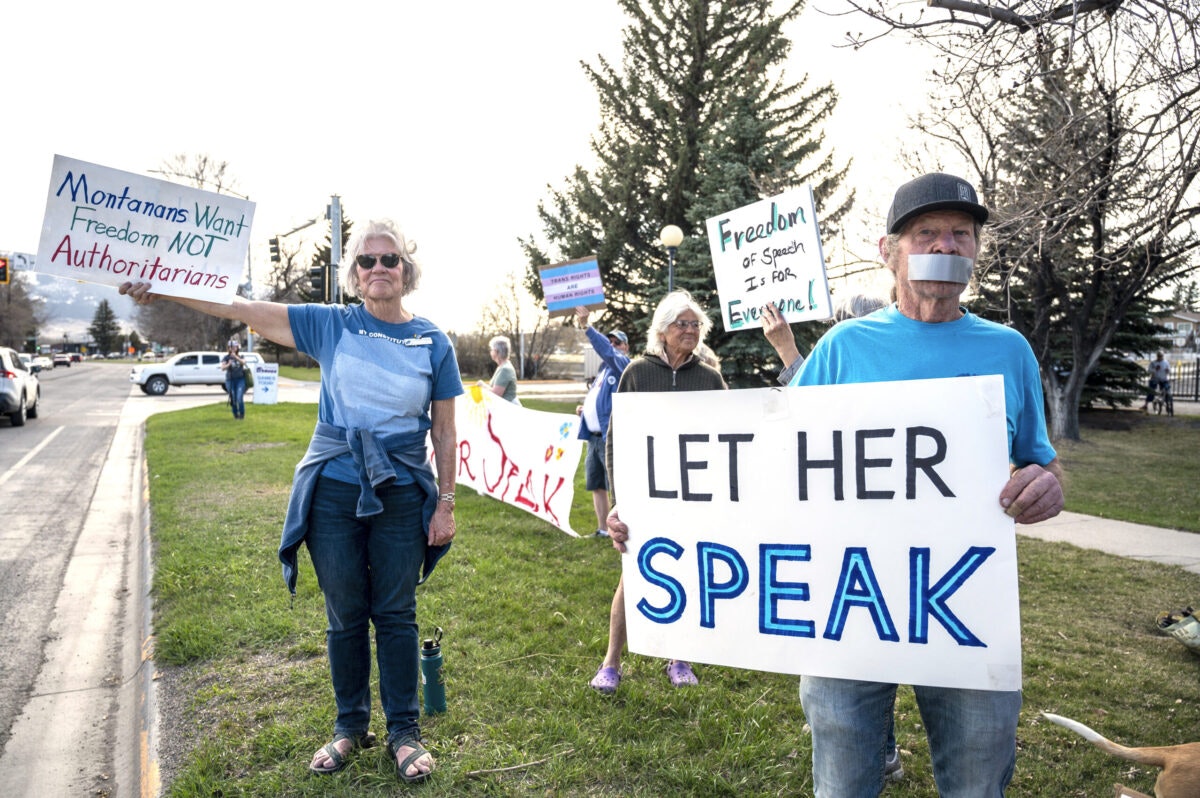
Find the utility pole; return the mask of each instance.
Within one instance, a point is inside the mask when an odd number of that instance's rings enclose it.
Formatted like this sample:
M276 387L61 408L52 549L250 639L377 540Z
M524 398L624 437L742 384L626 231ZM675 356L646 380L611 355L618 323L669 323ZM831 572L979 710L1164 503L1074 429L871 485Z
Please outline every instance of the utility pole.
M327 215L331 222L331 245L329 278L330 286L329 294L333 304L341 304L342 298L339 277L339 270L342 248L342 218L339 195L332 195Z

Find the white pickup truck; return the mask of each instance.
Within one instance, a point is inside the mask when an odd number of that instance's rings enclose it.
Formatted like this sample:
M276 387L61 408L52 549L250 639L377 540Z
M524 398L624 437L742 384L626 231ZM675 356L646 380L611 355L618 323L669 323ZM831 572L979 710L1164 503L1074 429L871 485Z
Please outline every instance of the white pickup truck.
M144 393L157 396L165 394L171 385L215 385L224 388L225 372L220 366L224 352L207 352L187 352L178 354L161 363L153 363L132 368L129 376L130 382L139 386ZM242 353L248 367L252 368L263 360L257 353Z

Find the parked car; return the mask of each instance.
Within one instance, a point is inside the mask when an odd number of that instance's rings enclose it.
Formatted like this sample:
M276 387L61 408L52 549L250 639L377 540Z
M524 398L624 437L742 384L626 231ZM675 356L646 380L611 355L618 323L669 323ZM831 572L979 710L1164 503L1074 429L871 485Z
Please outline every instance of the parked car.
M63 365L69 368L71 364L70 356L65 353L57 353L53 355L53 365L56 369L59 365Z
M177 354L161 364L150 364L132 367L129 380L140 387L143 392L149 395L164 395L171 385L215 385L224 388L226 372L219 367L225 352L188 352ZM262 362L261 356L256 353L243 353L249 369Z
M39 410L40 396L40 384L36 375L32 373L14 350L6 347L0 347L0 413L7 414L13 426L23 426L27 418L36 418Z

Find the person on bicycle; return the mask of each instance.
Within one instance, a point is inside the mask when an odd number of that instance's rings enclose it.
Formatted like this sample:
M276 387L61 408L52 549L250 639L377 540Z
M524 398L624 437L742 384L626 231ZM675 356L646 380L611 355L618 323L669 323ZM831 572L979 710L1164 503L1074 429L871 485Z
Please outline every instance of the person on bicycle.
M1148 366L1150 376L1147 395L1142 410L1147 411L1150 403L1154 398L1158 386L1162 386L1164 397L1170 396L1170 362L1165 359L1163 352L1158 351L1154 360Z

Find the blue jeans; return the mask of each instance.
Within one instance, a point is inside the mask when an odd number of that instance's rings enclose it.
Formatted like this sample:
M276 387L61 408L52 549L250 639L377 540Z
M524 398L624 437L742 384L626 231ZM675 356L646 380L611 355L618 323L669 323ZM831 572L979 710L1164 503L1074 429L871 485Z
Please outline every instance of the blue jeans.
M232 378L226 380L226 389L229 395L229 399L233 415L236 419L244 417L244 396L246 389L246 382L244 378Z
M1020 691L1004 692L913 686L929 742L935 781L941 798L1001 798L1014 772L1016 752L1016 731L1021 703ZM876 798L884 788L884 758L897 685L806 676L801 679L800 696L805 716L812 730L814 791L817 798Z
M306 543L326 605L328 654L337 710L334 732L357 736L368 731L371 711L370 678L370 624L374 624L382 709L385 713L389 741L419 732L419 661L415 590L427 542L422 521L423 490L416 485L390 486L377 491L385 509L381 514L361 519L355 515L360 486L320 477L313 496Z

